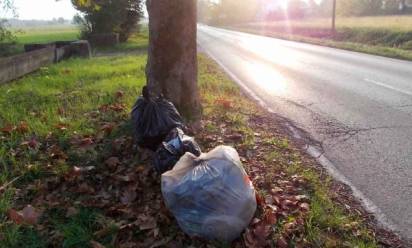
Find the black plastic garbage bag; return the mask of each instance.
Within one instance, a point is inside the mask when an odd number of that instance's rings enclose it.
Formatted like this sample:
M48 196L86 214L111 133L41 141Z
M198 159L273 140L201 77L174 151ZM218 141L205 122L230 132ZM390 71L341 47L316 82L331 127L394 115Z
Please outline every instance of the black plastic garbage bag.
M162 192L166 205L172 212L183 231L191 236L196 236L208 239L230 242L239 237L244 229L248 226L255 213L257 205L254 187L251 182L242 165L237 152L234 148L225 146L219 146L210 152L197 157L187 152L178 162L172 170L162 174Z
M167 136L164 141L157 150L155 154L153 163L156 170L159 174L161 174L173 168L180 158L187 152L189 152L196 156L201 156L201 150L199 146L193 138L184 134L184 132L179 128L174 128Z
M173 104L162 97L158 97L152 98L149 93L146 85L143 89L143 96L138 99L132 110L132 119L135 131L136 139L139 146L151 149L151 150L155 151L170 131L174 128L178 127L182 128L184 125L181 116Z

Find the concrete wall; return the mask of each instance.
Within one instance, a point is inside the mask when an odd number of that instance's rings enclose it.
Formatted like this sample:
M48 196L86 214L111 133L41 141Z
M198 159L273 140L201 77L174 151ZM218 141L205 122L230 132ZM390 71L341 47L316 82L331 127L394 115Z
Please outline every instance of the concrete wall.
M89 42L84 40L79 41L61 42L57 42L49 44L31 44L25 45L25 49L26 53L4 58L0 58L0 84L2 84L19 78L27 74L35 71L44 66L59 62L70 57L74 57L91 58L91 50Z
M51 64L55 61L55 47L48 47L37 50L9 57L4 58L0 58L0 84L2 84L21 77L29 73L37 70L41 67Z

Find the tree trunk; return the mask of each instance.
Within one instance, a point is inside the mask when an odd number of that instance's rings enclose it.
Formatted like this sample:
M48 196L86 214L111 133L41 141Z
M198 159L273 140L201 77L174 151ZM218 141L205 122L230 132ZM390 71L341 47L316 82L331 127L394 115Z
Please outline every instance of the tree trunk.
M149 15L149 44L148 61L146 70L147 84L151 93L155 95L163 94L168 99L173 102L182 115L189 120L196 120L200 118L201 114L201 107L197 82L197 47L196 38L197 34L196 13L196 0L147 0L147 7Z

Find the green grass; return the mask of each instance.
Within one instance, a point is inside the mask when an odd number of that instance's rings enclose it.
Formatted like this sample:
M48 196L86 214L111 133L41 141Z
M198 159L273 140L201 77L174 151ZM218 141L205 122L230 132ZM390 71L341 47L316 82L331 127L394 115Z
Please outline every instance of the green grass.
M62 142L67 139L75 132L82 136L95 132L95 128L87 114L105 104L112 104L115 100L115 93L120 90L125 92L124 103L130 108L145 81L144 76L145 55L139 56L132 56L109 58L95 58L90 60L72 59L43 69L18 81L0 87L0 127L11 125L18 125L22 122L28 123L28 130L26 134L13 133L8 139L0 139L0 168L1 172L0 185L23 173L33 174L33 168L26 170L27 165L31 164L42 156L36 151L24 152L24 158L15 159L10 150L20 146L21 142L34 136L40 139L46 136L49 132L58 133ZM59 124L67 125L67 130L62 131L57 128Z
M128 56L112 58L94 58L90 60L76 59L71 59L58 64L43 68L34 74L25 77L17 82L11 83L0 87L0 127L9 124L17 124L21 121L28 122L30 131L39 135L45 135L59 123L70 123L69 131L79 131L86 132L89 128L84 114L100 105L113 101L115 91L120 90L127 92L128 100L132 101L136 96L138 87L143 84L145 56L134 57ZM64 115L57 115L59 109L64 109Z
M79 38L79 30L74 27L47 27L43 28L31 29L26 29L16 32L17 40L17 44L40 43L47 43L55 41L66 41L75 40Z
M401 59L412 60L412 16L381 16L377 17L337 17L337 29L335 34L330 33L331 19L310 19L285 21L252 23L233 26L233 28L243 31L286 39L326 46L373 54Z
M139 33L130 37L128 41L124 43L121 43L113 47L98 47L94 49L94 54L98 55L101 54L107 55L108 54L126 54L131 52L132 53L145 53L147 50L148 45L147 40L148 42L148 30L147 28L143 28Z
M93 151L79 152L68 149L64 151L70 158L66 161L52 161L38 149L28 149L21 146L22 142L34 138L40 142L45 143L48 135L52 134L57 140L61 147L69 147L71 138L77 135L82 137L89 134L94 134L101 129L90 117L101 106L119 103L115 93L124 92L120 104L126 108L120 114L114 115L108 113L103 121L112 122L117 118L128 119L128 113L145 82L145 73L146 55L143 51L147 46L147 37L145 33L131 38L129 43L122 44L110 51L115 52L134 52L132 56L116 56L92 58L88 60L82 59L71 59L44 68L17 81L0 86L0 128L10 125L17 126L21 123L27 123L28 129L25 133L13 132L9 134L0 132L0 186L17 177L22 176L0 196L0 247L47 247L40 233L34 229L13 224L8 220L7 211L16 205L14 187L20 187L36 180L50 176L50 171L45 171L47 164L54 164L51 172L57 175L61 175L68 171L71 167L85 161L90 165L99 165L101 158L104 154L97 154ZM63 247L89 247L92 235L101 218L97 218L94 210L81 210L78 217L65 218L64 214L54 213L49 217L55 220L55 228L63 237L62 243ZM71 30L55 33L42 30L35 30L19 41L24 42L48 42L54 39L71 38L76 34ZM127 127L119 126L115 132L119 135ZM19 151L18 160L12 151ZM66 130L61 130L57 125L63 125Z
M80 32L78 28L71 26L51 26L49 27L42 27L22 29L18 29L12 30L16 38L15 44L8 46L6 51L1 51L0 56L9 56L24 52L24 45L26 44L37 43L41 44L48 43L56 41L66 41L75 40L79 39Z

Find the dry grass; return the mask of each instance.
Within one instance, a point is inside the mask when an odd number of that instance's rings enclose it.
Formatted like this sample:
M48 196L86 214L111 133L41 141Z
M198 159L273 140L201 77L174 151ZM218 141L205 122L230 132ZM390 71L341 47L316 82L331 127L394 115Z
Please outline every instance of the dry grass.
M395 15L393 16L378 16L356 17L338 17L336 21L337 28L363 28L384 29L388 29L394 31L412 31L412 16L400 15ZM284 21L268 22L263 24L277 27L289 26L300 28L329 28L331 25L331 18L317 18L315 19L294 20L288 21Z

